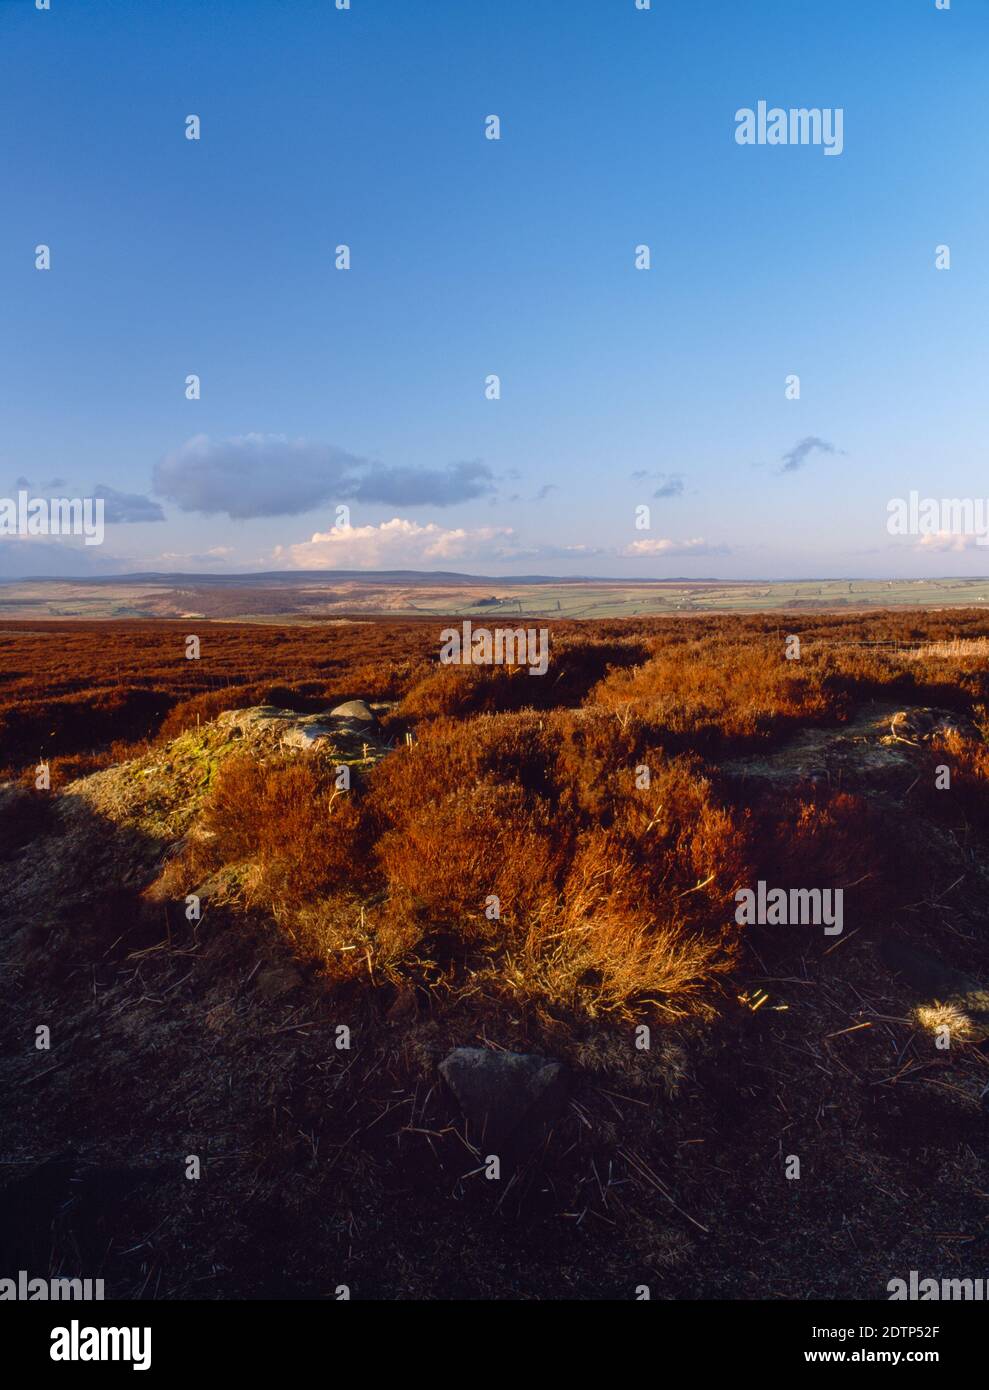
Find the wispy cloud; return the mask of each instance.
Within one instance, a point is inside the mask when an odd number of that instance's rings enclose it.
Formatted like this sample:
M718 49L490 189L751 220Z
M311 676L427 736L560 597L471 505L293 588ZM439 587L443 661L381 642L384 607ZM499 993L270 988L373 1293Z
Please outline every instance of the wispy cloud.
M816 436L807 436L799 441L788 451L782 457L782 464L781 473L799 471L815 453L822 453L828 455L835 455L843 452L827 441Z
M227 562L234 553L233 547L219 545L200 553L164 552L155 559L154 563L163 565L170 569L177 568L182 569L192 566L205 566L218 565Z
M670 473L645 470L636 470L630 476L631 480L636 482L655 481L660 485L651 493L654 499L669 499L683 495L685 490L685 483L683 475L679 473Z

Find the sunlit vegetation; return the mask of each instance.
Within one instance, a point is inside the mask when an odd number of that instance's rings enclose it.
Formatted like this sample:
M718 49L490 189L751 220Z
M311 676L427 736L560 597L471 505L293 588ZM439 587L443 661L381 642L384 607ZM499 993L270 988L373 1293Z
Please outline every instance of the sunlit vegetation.
M722 769L724 756L778 745L804 726L840 726L863 700L941 704L978 721L989 687L983 659L985 618L915 613L781 622L754 617L553 625L550 670L541 678L518 668L439 665L439 626L432 622L394 622L322 629L203 627L200 660L187 660L179 626L8 624L0 637L6 657L0 724L8 772L30 782L37 758L50 759L55 784L169 741L232 707L266 703L310 713L356 695L387 703L381 721L395 751L343 790L320 759L232 757L221 767L204 805L199 832L168 865L160 887L176 893L236 865L236 890L246 907L268 911L304 952L317 955L332 974L366 959L392 981L462 990L468 979L490 999L509 998L562 1015L633 1014L649 1008L671 1016L709 1004L712 988L737 957L741 938L732 913L737 886L767 872L778 882L843 884L863 908L910 890L913 867L890 845L866 796L837 787L738 788ZM923 751L922 760L950 759L962 793L948 805L919 792L941 818L980 816L989 773L985 744L951 737ZM800 659L787 659L789 635L800 636ZM359 941L351 927L355 902L361 902Z

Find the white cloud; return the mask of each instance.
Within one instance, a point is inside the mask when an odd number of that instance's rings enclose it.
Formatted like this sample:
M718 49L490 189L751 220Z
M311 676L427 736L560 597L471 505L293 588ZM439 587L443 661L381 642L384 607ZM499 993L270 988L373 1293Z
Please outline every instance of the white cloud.
M427 568L467 559L474 565L481 560L502 560L515 554L512 528L444 528L434 523L423 524L396 517L382 524L353 527L314 534L310 541L275 548L275 558L302 569L356 569Z
M172 565L178 563L181 567L191 563L203 565L208 565L221 563L235 553L233 547L220 545L210 548L206 551L200 553L164 552L154 558L154 562Z
M945 531L925 533L917 542L913 548L922 551L947 552L945 551L964 552L975 547L978 539L975 534L962 534Z
M623 558L725 554L725 547L711 545L702 539L678 540L664 539L638 541L620 551L607 551L579 544L563 547L555 545L530 545L522 542L511 527L449 528L396 517L384 523L315 533L309 541L275 548L274 561L301 569L432 569L465 564L474 572L486 563L515 565L559 559L581 559L608 554Z
M702 538L679 540L667 538L637 540L617 552L623 558L681 557L695 555L714 555L727 553L727 547L710 544Z

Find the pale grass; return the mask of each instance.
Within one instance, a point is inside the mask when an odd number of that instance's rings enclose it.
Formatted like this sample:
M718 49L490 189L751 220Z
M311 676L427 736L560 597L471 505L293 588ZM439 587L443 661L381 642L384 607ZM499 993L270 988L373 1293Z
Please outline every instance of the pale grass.
M963 1010L954 1004L936 1002L929 1005L918 1006L914 1012L915 1019L926 1032L934 1033L943 1028L947 1028L951 1042L964 1042L972 1040L976 1033L972 1020Z
M919 647L898 652L897 655L907 660L920 660L929 658L944 659L989 659L989 638L976 638L966 639L958 638L949 640L929 643Z

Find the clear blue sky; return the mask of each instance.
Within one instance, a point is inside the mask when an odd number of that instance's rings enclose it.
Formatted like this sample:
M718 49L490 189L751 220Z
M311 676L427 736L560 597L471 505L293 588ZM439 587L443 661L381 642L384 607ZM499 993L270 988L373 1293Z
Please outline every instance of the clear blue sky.
M4 159L0 254L0 493L59 480L82 496L105 484L114 515L165 518L114 522L102 548L0 540L0 574L93 568L233 570L303 566L448 568L480 572L755 577L987 573L989 549L924 548L886 534L887 500L907 494L988 497L989 3L974 0L818 0L654 0L648 12L628 0L355 0L342 12L329 0L72 0L0 0L0 82ZM844 109L844 148L738 146L734 112L757 104ZM351 506L352 532L313 543L332 529L338 502ZM35 245L51 245L51 271L35 270ZM652 506L651 530L634 529L635 506ZM632 252L649 244L653 268L637 272ZM951 245L951 271L934 269L937 245ZM488 114L502 119L500 142L483 137ZM501 376L502 399L484 399L488 374ZM352 269L335 269L337 244L351 246ZM800 374L801 400L785 399L784 379ZM185 377L201 376L201 400L185 399ZM201 117L201 140L185 139L186 115Z

